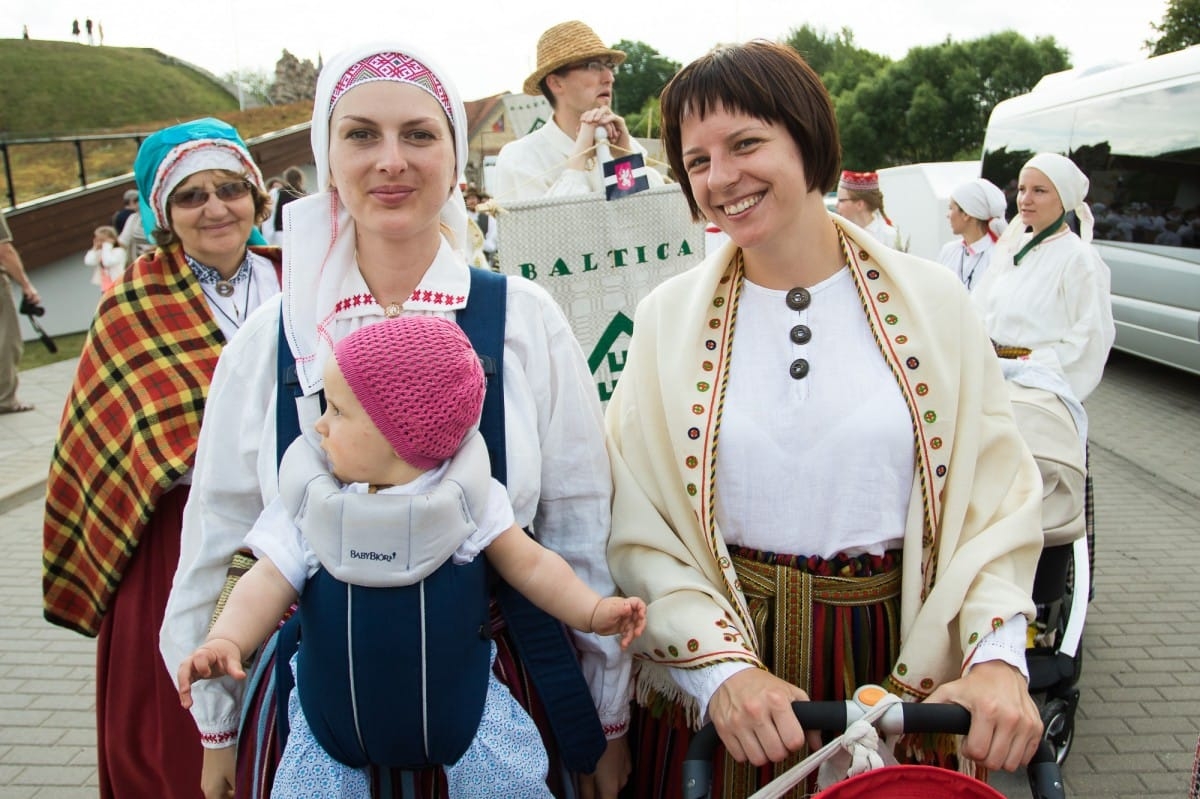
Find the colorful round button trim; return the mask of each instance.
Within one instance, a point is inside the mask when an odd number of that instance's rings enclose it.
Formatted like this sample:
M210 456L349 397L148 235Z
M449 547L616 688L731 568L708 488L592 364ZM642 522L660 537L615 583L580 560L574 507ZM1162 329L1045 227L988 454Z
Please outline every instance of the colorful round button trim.
M991 622L992 628L994 631L1000 629L1004 624L1004 619L999 617L994 617Z
M973 645L979 638L978 632L974 632L969 636L968 643Z
M918 383L915 388L916 393L920 396L925 396L928 394L929 388L927 384L923 383Z
M898 323L898 318L895 314L890 314L885 317L885 322L889 325L894 325Z
M704 381L697 382L697 390L700 392L708 392L711 387L709 383Z
M867 279L875 280L879 278L880 274L878 271L879 270L871 269L866 272Z
M939 465L935 471L936 475L940 478L945 476L947 472L947 469L945 465Z
M668 645L668 651L672 657L678 657L678 651L677 647L673 645Z
M711 319L708 324L711 329L718 329L721 325L721 321L718 319Z
M926 423L933 424L937 418L937 414L931 410L924 413L923 417Z
M870 259L870 255L864 250L860 250L858 254L860 260L864 260L865 261Z
M881 303L885 303L889 301L890 297L889 293L885 292L880 292L877 296L878 301Z
M695 456L688 456L685 461L686 466L691 469L695 469L699 464L699 459Z
M692 412L696 415L702 415L705 411L705 407L700 404L694 404L692 407Z
M702 364L702 369L705 371L711 371L715 368L713 362L709 361L704 361Z
M906 360L906 364L909 369L915 369L919 367L919 360L915 357L911 357Z
M930 445L932 449L936 450L941 448L943 444L943 440L939 437L935 437L930 441Z
M906 664L902 662L897 664L896 669L897 673L901 676L906 676L908 669Z
M689 496L696 496L698 492L697 486L693 483L688 483L686 489Z
M895 336L895 342L902 345L907 343L908 337L904 334Z
M920 684L923 690L931 690L934 686L934 682L932 678L926 678L922 679Z
M716 349L717 345L717 341L709 339L711 340L706 340L705 344L705 348L711 351Z
M726 298L722 297L715 298L713 303L714 307L718 307L719 308L724 306Z
M689 438L693 440L697 440L700 436L700 430L697 428L690 428L687 434Z

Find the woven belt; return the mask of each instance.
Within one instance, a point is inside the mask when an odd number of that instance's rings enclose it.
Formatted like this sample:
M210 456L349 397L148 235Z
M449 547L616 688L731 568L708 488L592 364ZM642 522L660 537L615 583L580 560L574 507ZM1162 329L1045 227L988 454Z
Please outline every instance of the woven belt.
M993 346L998 357L1006 359L1015 359L1029 356L1033 350L1027 347L1004 345L994 343Z
M887 573L865 577L842 577L817 575L786 565L769 564L735 555L732 560L750 609L751 618L760 641L766 641L768 616L772 603L775 610L775 621L772 639L776 655L773 674L805 689L811 684L812 628L813 609L815 604L838 606L862 606L871 605L900 596L901 571L896 569ZM792 652L796 657L780 656Z

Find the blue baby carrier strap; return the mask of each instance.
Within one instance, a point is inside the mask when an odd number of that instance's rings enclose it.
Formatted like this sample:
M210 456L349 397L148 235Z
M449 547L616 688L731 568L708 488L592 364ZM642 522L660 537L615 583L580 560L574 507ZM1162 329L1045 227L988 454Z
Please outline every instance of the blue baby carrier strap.
M502 581L496 581L497 598L518 655L541 698L564 764L570 771L593 773L607 743L574 650L560 624ZM506 461L503 386L503 357L507 282L503 275L472 267L468 305L457 312L456 319L481 358L488 381L479 428L488 446L493 475L498 480L506 483ZM303 395L281 318L279 330L276 417L277 458L280 462L289 444L301 434L296 399ZM289 662L298 645L300 618L296 613L279 632L276 657L276 713L280 746L284 746L287 736L287 698L294 684Z
M517 653L542 701L564 765L572 772L593 773L607 743L590 692L580 669L577 656L560 622L534 605L505 582L497 578L494 591ZM458 312L456 319L483 360L488 380L480 428L488 447L493 477L506 484L506 446L504 416L503 374L504 325L508 286L505 276L484 269L472 268L468 306Z

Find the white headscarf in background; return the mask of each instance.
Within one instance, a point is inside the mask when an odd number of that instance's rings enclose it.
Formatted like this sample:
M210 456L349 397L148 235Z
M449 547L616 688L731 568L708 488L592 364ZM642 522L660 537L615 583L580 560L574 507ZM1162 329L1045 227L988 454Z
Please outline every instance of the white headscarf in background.
M289 203L284 209L283 319L286 337L296 358L297 374L306 395L322 385L322 366L332 352L333 341L326 328L331 324L345 277L356 265L355 223L334 189L330 188L329 154L330 120L335 103L348 90L367 81L388 80L416 86L435 98L447 113L454 138L457 178L439 215L446 230L445 243L469 262L472 245L467 233L467 214L460 188L467 156L467 121L463 102L447 74L422 52L398 41L378 41L349 48L326 61L318 80L310 133L319 191Z
M1007 201L1002 191L987 179L978 178L962 184L952 191L951 198L965 214L981 221L985 224L993 241L997 240L1007 227L1005 216Z
M1032 168L1042 171L1053 184L1058 192L1066 212L1075 212L1079 220L1081 238L1085 243L1092 240L1094 221L1090 208L1084 201L1089 188L1089 180L1070 158L1054 153L1039 153L1025 163L1023 169Z

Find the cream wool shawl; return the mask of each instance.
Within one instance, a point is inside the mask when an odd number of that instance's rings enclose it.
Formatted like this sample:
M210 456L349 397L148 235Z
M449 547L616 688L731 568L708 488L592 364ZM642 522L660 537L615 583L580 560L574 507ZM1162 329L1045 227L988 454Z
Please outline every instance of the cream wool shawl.
M903 548L901 653L888 686L907 700L922 699L940 684L958 678L981 637L1019 612L1032 619L1031 586L1041 548L1040 481L1036 466L1016 428L997 358L962 285L941 266L890 249L853 224L835 221L847 238L849 265L869 324L907 402L913 423L915 468ZM692 270L664 282L639 304L626 363L605 417L614 481L613 525L608 553L613 576L624 594L644 597L649 604L646 632L631 648L639 663L637 698L645 705L656 695L681 703L698 724L695 698L683 694L664 667L695 669L733 660L762 666L746 605L714 512L715 466L724 385L735 324L739 276L735 272L735 246L730 242Z

